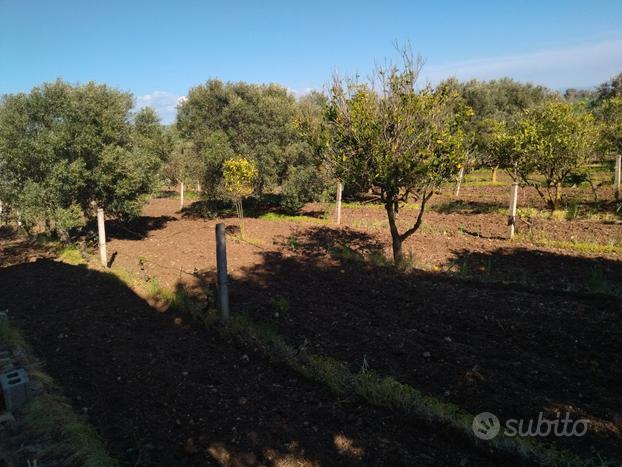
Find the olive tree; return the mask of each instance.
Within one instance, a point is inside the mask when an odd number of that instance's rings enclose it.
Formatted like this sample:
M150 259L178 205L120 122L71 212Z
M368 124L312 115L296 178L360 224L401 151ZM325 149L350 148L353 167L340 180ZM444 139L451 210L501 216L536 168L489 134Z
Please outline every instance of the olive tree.
M444 89L435 90L429 87L417 90L415 86L421 66L421 60L414 60L407 51L403 56L403 67L389 66L377 69L371 82L363 83L335 78L331 89L323 132L325 140L322 156L331 163L338 178L344 181L356 180L378 190L388 218L394 260L398 265L403 259L402 243L420 228L428 201L444 182L454 179L465 158L463 122L471 114L456 92L448 92ZM410 194L420 206L416 221L400 233L397 219L401 203L405 202Z
M71 229L84 225L94 214L94 206L105 206L108 212L121 218L127 218L139 214L145 195L150 192L156 181L159 158L140 142L131 120L132 95L93 82L74 86L59 80L33 88L32 92L3 96L0 106L0 187L4 201L20 212L22 224L28 231L38 227L66 238Z

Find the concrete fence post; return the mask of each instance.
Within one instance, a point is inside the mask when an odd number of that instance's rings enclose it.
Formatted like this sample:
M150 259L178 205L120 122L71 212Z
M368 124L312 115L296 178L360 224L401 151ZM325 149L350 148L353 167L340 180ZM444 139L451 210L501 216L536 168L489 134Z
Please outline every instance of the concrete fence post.
M227 258L226 250L225 223L218 223L216 226L216 248L217 270L217 303L220 314L221 321L224 322L228 320L230 315L228 287Z
M460 169L457 179L455 190L455 197L458 197L460 192L462 180L463 180L464 174L465 169L463 165Z
M518 188L518 182L514 181L511 186L510 197L510 205L508 221L509 231L509 236L511 240L514 237L516 225L517 202Z
M107 254L106 243L105 220L104 215L104 211L102 208L98 208L97 211L98 237L99 249L100 255L100 259L102 266L107 267L108 263Z
M342 196L343 189L343 185L341 181L339 181L337 185L336 202L336 214L337 218L336 221L337 225L340 225L341 221Z

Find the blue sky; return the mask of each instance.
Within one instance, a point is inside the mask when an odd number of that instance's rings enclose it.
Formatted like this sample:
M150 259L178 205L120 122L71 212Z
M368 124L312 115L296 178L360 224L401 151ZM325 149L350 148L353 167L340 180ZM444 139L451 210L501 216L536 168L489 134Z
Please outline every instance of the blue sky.
M61 77L71 82L100 81L134 93L138 105L154 105L167 123L174 118L176 102L188 89L211 78L280 83L299 95L311 89L321 89L333 72L367 74L375 62L395 55L392 43L408 41L426 60L422 78L435 82L452 74L464 78L490 79L503 76L545 84L556 89L594 86L622 70L622 0L460 1L299 1L138 1L0 0L0 94L27 91L36 84Z

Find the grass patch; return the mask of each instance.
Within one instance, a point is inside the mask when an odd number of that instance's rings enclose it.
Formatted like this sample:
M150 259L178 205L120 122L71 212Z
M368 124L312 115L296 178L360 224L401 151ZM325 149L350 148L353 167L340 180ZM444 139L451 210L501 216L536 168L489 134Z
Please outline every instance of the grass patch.
M173 290L160 285L156 277L152 277L147 284L147 291L150 297L158 301L166 304L170 307L183 312L190 312L192 307L192 300L188 291L184 284L177 284Z
M10 325L8 318L7 319L6 315L4 311L0 316L0 344L11 348L15 348L17 347L22 348L26 348L26 343L21 333L17 329Z
M325 219L319 218L303 215L290 215L272 212L269 212L258 216L259 219L271 221L282 222L307 223L321 224L323 225L329 222Z
M85 259L77 246L73 244L67 244L59 248L56 253L59 259L63 262L72 265L82 265L87 263Z
M54 459L61 457L66 459L61 465L78 465L88 467L110 467L121 465L109 456L100 437L93 427L87 423L85 419L74 412L72 408L62 396L45 394L36 398L25 409L23 417L20 421L27 433L38 437L51 439L52 443L37 455L41 459L49 458Z
M41 364L30 356L30 351L26 342L19 330L12 326L4 312L0 317L0 345L15 349L28 350L21 362L26 367L31 380L36 381L46 389L47 393L39 395L21 410L17 419L19 435L43 441L36 444L37 450L33 453L35 465L40 462L44 465L77 465L89 467L109 467L120 465L108 455L103 441L95 430L82 416L77 414L65 398L50 392L57 389L52 378L41 370Z
M119 267L115 267L113 268L100 271L104 276L110 280L118 282L128 287L132 288L136 287L139 283L138 279L129 271L123 268Z

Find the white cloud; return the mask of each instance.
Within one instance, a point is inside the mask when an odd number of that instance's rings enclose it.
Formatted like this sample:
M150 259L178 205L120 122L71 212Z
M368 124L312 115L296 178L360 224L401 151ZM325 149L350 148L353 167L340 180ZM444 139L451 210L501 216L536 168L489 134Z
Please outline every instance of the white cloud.
M184 101L187 97L183 96L178 96L166 91L157 91L141 96L136 97L135 111L148 106L155 108L163 123L168 124L172 123L175 118L177 105Z
M622 70L622 39L612 39L599 42L587 43L561 48L538 51L531 53L485 58L445 64L425 66L421 77L434 83L450 76L455 76L462 80L475 78L487 80L508 76L521 81L530 81L557 89L575 86L594 86L608 79Z
M288 92L294 95L297 99L301 97L309 94L315 90L314 88L309 87L302 89L298 89L288 88Z

